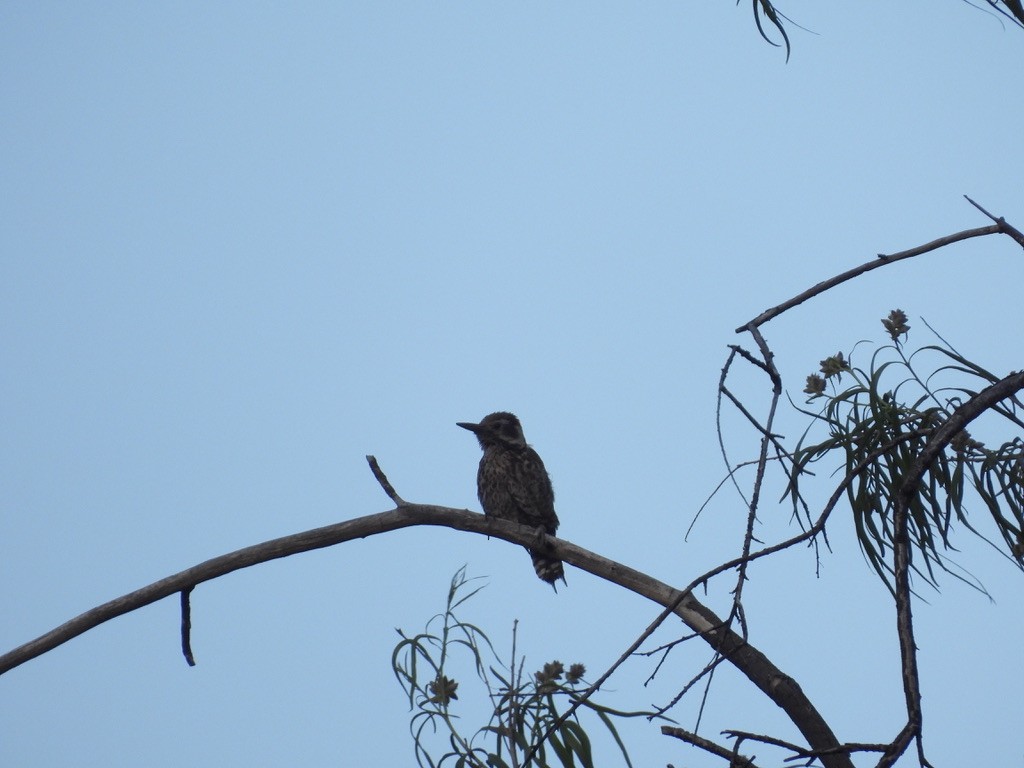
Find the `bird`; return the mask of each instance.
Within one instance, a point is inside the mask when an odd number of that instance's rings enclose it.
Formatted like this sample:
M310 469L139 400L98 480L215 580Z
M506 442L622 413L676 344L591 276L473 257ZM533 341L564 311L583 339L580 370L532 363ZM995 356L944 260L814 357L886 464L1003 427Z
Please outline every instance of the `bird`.
M512 413L500 411L485 416L479 423L457 422L458 426L474 433L483 451L477 474L478 496L486 516L510 521L536 528L539 545L527 549L531 556L537 576L557 589L555 582L560 579L565 582L563 563L543 552L545 535L555 535L559 522L554 506L554 490L540 455L526 442L520 420Z

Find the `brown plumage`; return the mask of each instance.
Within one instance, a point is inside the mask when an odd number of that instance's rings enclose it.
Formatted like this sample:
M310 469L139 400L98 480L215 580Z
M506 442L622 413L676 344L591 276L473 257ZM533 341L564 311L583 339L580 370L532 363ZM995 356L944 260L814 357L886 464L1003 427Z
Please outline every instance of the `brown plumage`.
M544 534L555 535L559 523L554 507L554 494L551 482L540 456L526 443L518 417L508 412L497 412L486 416L479 424L459 422L458 426L473 432L477 437L483 452L477 475L478 495L486 515L527 525L538 530L538 548L528 548L538 577L554 586L557 579L565 580L562 562L541 552Z

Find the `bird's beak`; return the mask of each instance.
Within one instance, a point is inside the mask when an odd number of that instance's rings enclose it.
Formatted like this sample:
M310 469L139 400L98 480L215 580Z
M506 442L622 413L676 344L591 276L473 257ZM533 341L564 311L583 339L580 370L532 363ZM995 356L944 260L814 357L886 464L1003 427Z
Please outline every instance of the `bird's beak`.
M457 425L458 426L465 429L477 434L482 430L482 425L474 423L458 422Z

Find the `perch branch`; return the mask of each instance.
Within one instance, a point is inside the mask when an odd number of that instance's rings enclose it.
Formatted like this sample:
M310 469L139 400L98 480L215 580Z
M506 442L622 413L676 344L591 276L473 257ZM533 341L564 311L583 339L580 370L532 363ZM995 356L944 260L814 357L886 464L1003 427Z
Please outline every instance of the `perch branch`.
M107 621L220 576L261 563L362 538L418 525L441 526L498 538L523 546L535 545L536 533L532 528L462 510L431 505L407 503L395 509L275 539L219 556L94 608L0 657L0 674L33 659ZM761 652L723 624L722 620L695 598L641 572L560 539L549 538L554 557L669 608L786 712L813 749L829 750L838 743L827 724L795 681L780 670Z

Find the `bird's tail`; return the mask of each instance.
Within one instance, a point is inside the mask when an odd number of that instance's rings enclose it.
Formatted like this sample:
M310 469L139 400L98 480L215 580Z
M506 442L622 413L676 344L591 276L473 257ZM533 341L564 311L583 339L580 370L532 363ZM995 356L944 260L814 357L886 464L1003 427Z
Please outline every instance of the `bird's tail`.
M565 579L563 565L562 561L553 558L533 550L529 550L537 576L542 580L550 584L554 587L557 580L560 579L565 583Z

